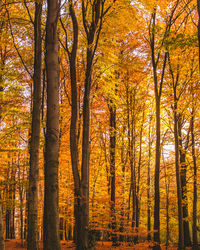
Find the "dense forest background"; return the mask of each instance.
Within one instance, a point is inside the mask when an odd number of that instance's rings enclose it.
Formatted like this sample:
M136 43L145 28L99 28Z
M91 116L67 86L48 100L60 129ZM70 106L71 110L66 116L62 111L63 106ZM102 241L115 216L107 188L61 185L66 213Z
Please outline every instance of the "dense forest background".
M50 0L46 1L8 0L0 0L0 161L1 165L0 184L0 249L4 249L4 239L21 239L23 245L27 238L27 249L38 250L38 241L43 239L44 249L49 250L61 249L60 240L73 240L79 250L93 248L96 241L111 241L114 246L125 243L134 244L145 241L154 242L154 249L160 249L160 245L177 245L181 250L188 246L198 249L200 222L199 202L197 198L200 190L199 166L200 162L200 124L199 81L200 1L188 0L116 0L70 0L66 1Z

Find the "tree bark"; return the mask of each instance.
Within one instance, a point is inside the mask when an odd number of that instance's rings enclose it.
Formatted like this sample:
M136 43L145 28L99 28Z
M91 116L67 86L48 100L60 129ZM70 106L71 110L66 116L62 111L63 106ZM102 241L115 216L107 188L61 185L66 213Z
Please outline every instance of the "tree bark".
M0 250L4 250L5 249L4 238L4 233L3 224L2 209L2 205L0 200ZM0 198L1 200L1 195Z
M194 126L195 116L194 111L194 107L192 108L191 129L192 145L192 149L193 167L194 175L193 192L193 219L192 230L193 240L193 244L192 248L195 250L199 249L198 245L197 230L197 165L196 160L195 143Z
M92 5L91 18L86 19L88 14L85 5L86 1L82 1L82 15L83 23L87 39L86 62L87 60L85 75L83 105L82 146L82 151L81 172L79 175L78 165L79 167L78 152L78 145L79 131L77 131L78 113L78 105L77 92L78 94L76 75L76 59L78 40L78 24L72 0L69 0L69 13L71 17L73 28L73 41L71 41L72 47L71 52L68 47L67 32L61 19L61 23L66 35L66 44L65 49L68 54L70 65L71 94L71 103L72 107L71 112L70 139L70 144L71 158L74 181L74 218L75 216L74 240L76 244L76 249L88 249L88 235L89 213L89 163L90 147L89 138L90 116L90 99L91 81L92 67L94 56L97 46L102 23L100 21L103 15L100 16L102 0L93 1ZM96 37L95 36L97 29L98 33ZM88 6L89 2L88 0L86 5Z
M45 250L61 250L59 235L59 225L58 202L58 177L59 155L59 73L58 50L58 42L57 25L59 14L59 8L60 8L58 0L48 0L47 3L48 10L47 11L46 34L46 53L45 57L47 78L47 120L46 124L45 153L45 164L44 168L45 178L44 210L43 225L43 244Z
M149 139L148 148L148 164L147 181L147 229L148 233L147 238L148 241L151 241L151 234L149 233L151 229L151 155L152 157L151 149L152 145L151 132L151 125L152 117L150 114L149 127L149 136L148 141Z
M111 226L113 233L116 229L116 224L115 205L115 160L116 142L116 107L115 105L111 100L109 105L110 119L110 132L109 130L110 136L110 174L111 178L110 182L111 186ZM117 241L117 238L115 233L113 234L112 235L112 244L115 245L116 245Z
M30 149L30 163L29 178L28 201L28 225L27 248L29 250L38 250L38 191L39 169L39 154L40 132L40 124L41 102L41 74L42 52L41 24L42 7L42 3L38 2L35 2L35 9L34 32L34 64L33 87L33 102L32 121Z
M179 249L184 249L184 237L183 222L183 218L182 201L182 194L181 183L181 179L179 165L179 151L178 132L178 126L177 107L177 102L175 90L174 88L174 129L175 147L175 158L176 176L177 191L178 207L178 213L179 231Z
M182 130L180 118L179 119L177 126L178 124L178 131L179 141L178 139L179 145L180 163L181 168L180 173L181 180L182 198L183 219L184 240L184 245L187 246L191 246L191 242L189 226L188 215L188 208L187 189L187 183L186 176L187 172L186 153L186 149L183 148L182 141Z
M138 171L138 175L136 191L136 228L139 228L140 212L140 175L142 163L142 146L143 130L145 114L145 105L143 108L142 124L141 125L140 131L139 154Z
M160 98L157 97L156 100L156 151L155 170L155 177L154 187L155 191L154 198L154 230L156 230L156 232L154 234L154 241L160 243L160 192L159 185L160 167Z

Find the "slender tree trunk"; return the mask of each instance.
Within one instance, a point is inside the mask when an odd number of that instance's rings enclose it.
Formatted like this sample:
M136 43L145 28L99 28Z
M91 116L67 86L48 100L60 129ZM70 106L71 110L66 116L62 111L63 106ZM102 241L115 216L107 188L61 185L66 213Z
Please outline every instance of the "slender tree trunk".
M160 243L160 187L159 183L160 169L160 99L158 96L156 99L156 148L155 171L154 188L155 192L154 197L154 230L156 230L156 232L154 234L154 241Z
M124 148L125 150L124 136L126 128L124 124L123 128L122 137L121 158L122 170L122 177L121 175L122 181L122 187L121 191L123 199L121 210L121 214L120 227L119 231L122 232L124 232L124 227L125 211L125 180L126 182L125 175L125 167L126 163L125 162L125 158L124 153L125 155L125 151ZM121 240L119 241L124 241L124 235L120 235L119 239Z
M143 132L144 116L144 109L143 112L143 119L142 124L140 129L139 150L139 159L137 172L138 172L136 188L136 209L135 207L136 213L136 235L134 239L134 242L137 243L138 241L138 232L140 216L140 176L142 161L142 142Z
M156 55L155 43L156 27L156 4L155 6L152 15L151 22L149 27L150 35L150 39L151 55L153 72L154 86L154 90L156 105L156 139L155 162L155 166L154 189L154 231L155 229L154 236L154 240L156 244L153 249L160 249L160 184L159 180L160 176L160 154L161 156L160 147L160 139L161 137L160 132L161 128L160 123L160 104L163 84L165 71L166 67L167 57L167 53L163 51L163 62L161 70L161 74L160 81L158 79L158 65L160 57L160 52L157 53L157 58ZM177 0L177 3L174 8L170 16L168 24L166 27L165 34L162 39L162 42L164 42L168 35L171 27L171 24L174 12L177 6L178 2Z
M187 183L186 176L187 172L186 153L185 149L183 149L182 140L182 133L181 122L179 118L178 125L178 131L179 141L178 139L179 145L180 163L181 168L180 172L181 180L182 198L183 219L184 240L184 245L187 246L191 246L191 242L189 226L188 215L188 208L187 189Z
M81 219L80 214L81 210L80 203L81 198L80 181L80 177L78 167L79 163L78 156L78 135L77 131L78 111L78 101L76 71L76 61L78 41L78 25L72 2L73 1L69 1L69 12L72 20L73 26L73 43L72 50L70 53L67 46L67 49L70 65L70 69L71 91L71 113L70 136L70 146L71 160L74 182L74 214L75 220L74 237L74 241L76 244L77 248L81 248ZM66 36L67 38L67 33Z
M2 205L0 200L0 250L4 250L5 248L4 239L4 235L3 222L2 209ZM1 195L0 198L1 200Z
M166 247L170 246L169 245L169 239L170 235L169 228L169 176L167 171L167 167L165 163L165 160L163 150L162 151L162 155L164 168L165 174L165 182L166 198Z
M11 190L12 207L11 212L11 218L10 233L10 237L11 239L15 239L15 206L16 190L16 169L13 169L12 172L12 182L13 182ZM14 162L11 163L14 164Z
M7 205L6 206L6 239L10 239L11 237L11 207ZM8 182L7 184L6 191L6 199L10 201L10 203L12 198L11 195L11 186ZM10 166L10 161L8 164L9 169L8 167L7 181L10 177L11 179L10 174L10 170L9 172Z
M58 50L58 42L57 25L59 14L59 8L60 8L58 0L48 0L47 3L48 10L47 11L46 34L46 54L45 59L46 63L47 83L47 116L45 146L45 167L44 171L45 175L45 188L44 201L43 234L43 244L45 250L61 250L59 235L59 224L58 201L58 177L59 155L59 73Z
M95 51L97 46L101 28L102 20L103 16L101 14L101 7L103 2L100 0L98 0L93 3L92 10L92 20L90 25L88 19L86 22L86 13L85 4L82 0L82 13L83 23L85 31L87 38L87 51L86 62L87 60L85 75L84 91L83 106L83 120L82 143L82 154L81 175L81 231L82 249L88 249L88 235L89 213L89 167L90 145L89 139L90 131L90 98L91 84L92 78L91 80L93 62ZM96 38L95 37L96 32L98 27L98 23L99 25L98 34Z
M182 198L181 181L179 165L179 152L178 133L178 126L177 107L177 103L175 89L174 91L174 129L175 147L175 158L176 176L177 191L178 207L178 213L179 231L179 248L180 250L185 248L184 245L184 238L183 221L183 217L182 202Z
M87 249L88 245L88 234L89 212L89 156L90 152L89 137L90 114L90 99L91 81L92 59L92 51L89 47L89 45L88 44L87 55L87 63L85 79L84 93L83 110L83 122L82 143L82 155L81 176L81 203L80 201L81 207L81 237L83 249Z
M169 226L169 221L170 223L169 218L169 193L168 184L166 184L166 245L168 248L169 244L170 235Z
M147 240L150 241L151 241L151 234L149 233L151 230L151 145L152 147L151 138L151 122L152 118L150 115L149 128L149 136L148 141L149 139L148 152L148 164L147 181L147 229L148 233Z
M24 232L24 228L23 217L23 202L22 191L20 191L20 234L21 242L21 246L23 246L24 233L23 235Z
M193 240L193 248L194 250L199 249L198 245L197 230L197 165L196 160L195 143L194 126L195 116L194 111L194 107L192 110L191 130L192 144L192 148L193 166L194 175L193 192L193 222L192 226Z
M29 250L38 250L38 191L39 169L39 154L40 132L40 124L41 102L41 72L42 50L41 27L42 2L35 2L35 10L34 31L34 61L33 90L33 101L32 122L32 126L30 148L30 163L29 178L28 201L28 225L27 248Z
M110 167L111 185L111 223L112 231L115 231L116 227L116 223L115 206L115 160L116 142L116 107L115 105L111 100L109 105L110 119L110 161ZM112 239L113 245L115 245L117 241L117 239L116 234L112 234Z
M138 171L138 176L136 192L136 228L140 227L139 226L140 212L140 196L139 198L140 194L140 175L142 163L142 142L143 134L144 118L144 112L145 112L143 109L143 117L142 124L140 130L140 139L139 154Z
M133 166L132 170L133 174L132 196L132 226L133 228L136 227L136 128L135 111L135 96L134 94L134 99L132 111L132 117L131 121L132 125L131 141L132 139L131 148L133 160Z
M10 209L6 208L6 239L9 239L10 237Z
M82 1L82 13L83 23L87 39L87 62L85 76L83 106L82 145L82 151L81 174L79 174L78 165L78 146L79 130L77 134L77 119L78 108L77 95L76 70L76 58L78 39L78 25L73 6L73 2L69 0L69 12L71 17L73 28L73 33L72 50L70 51L68 47L67 32L61 20L61 24L66 34L66 51L67 51L70 63L71 92L72 100L71 120L70 133L70 146L72 166L74 181L74 195L75 199L74 206L75 226L74 230L75 236L76 249L80 249L83 250L88 248L89 202L89 161L90 149L89 136L90 114L90 99L91 81L92 67L94 55L98 41L97 37L95 41L95 35L100 18L101 0L98 0L93 3L92 10L92 17L89 21L86 20L88 12L85 8L85 1ZM100 26L98 31L100 35Z

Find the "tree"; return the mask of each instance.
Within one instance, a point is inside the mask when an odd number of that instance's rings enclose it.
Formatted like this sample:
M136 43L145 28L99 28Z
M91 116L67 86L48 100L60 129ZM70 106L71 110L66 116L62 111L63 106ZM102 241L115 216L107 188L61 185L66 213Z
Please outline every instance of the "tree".
M57 26L60 8L59 1L52 0L48 0L48 5L46 27L46 51L45 60L46 64L47 84L47 118L46 127L45 150L45 165L44 169L45 179L44 210L43 225L43 239L44 249L49 250L61 250L58 229L59 231L58 200L58 169L59 161L58 163L59 151L59 73L58 50L58 41Z
M73 31L73 39L71 52L69 49L67 32L61 19L61 23L66 35L66 45L64 47L68 55L70 66L71 94L71 115L70 138L70 143L71 159L74 181L74 205L75 227L75 240L77 249L88 249L88 236L89 214L89 168L90 146L89 140L90 132L90 97L92 78L92 72L95 54L97 47L103 22L103 18L110 8L111 6L104 8L105 1L99 0L90 2L81 0L81 6L83 26L86 36L86 64L84 80L83 108L82 115L83 119L82 128L82 144L81 175L78 169L79 163L78 152L78 141L77 137L78 133L77 129L78 117L77 118L78 110L78 100L77 95L78 91L77 84L77 73L76 60L78 45L78 23L75 11L74 10L74 2L69 0L69 13L72 21Z
M178 74L176 78L174 77L172 69L171 68L170 59L169 57L170 73L171 71L172 81L173 90L174 104L173 108L174 120L174 127L175 153L175 159L176 173L177 191L178 207L178 211L179 231L179 247L180 249L184 249L184 240L183 221L183 217L182 202L182 198L181 179L180 171L179 148L179 141L178 122L178 115L177 111L178 99L179 99L177 95L177 86L179 77Z
M4 232L3 225L2 210L2 206L0 201L0 250L4 250L5 249L4 240Z
M111 214L111 227L114 232L116 229L116 224L115 205L115 176L116 172L115 169L116 145L116 104L112 101L114 100L110 99L108 105L109 109L109 113L110 117L109 116L110 123L109 127L110 145L110 190ZM112 237L113 245L115 245L117 240L115 232L114 234L113 232Z
M151 20L149 26L149 33L151 54L152 66L153 70L154 90L156 105L156 144L155 159L154 194L154 240L158 245L154 249L160 249L159 242L160 244L160 185L159 181L160 171L160 157L161 153L160 146L161 131L160 118L160 112L161 108L160 107L162 91L166 66L167 58L167 52L163 50L163 45L165 44L166 40L169 35L170 30L174 20L174 14L179 4L179 0L177 0L171 9L168 15L167 20L165 26L164 33L160 41L160 45L156 45L156 33L157 35L156 20L157 6L153 6L153 11L151 16ZM161 73L159 81L158 67ZM162 59L162 66L159 67L159 64Z
M29 179L28 202L28 225L27 248L30 250L35 249L33 250L38 250L38 191L39 169L39 155L40 133L40 126L41 104L41 75L42 53L42 47L41 28L42 2L35 2L35 9L34 32L34 64L33 87L33 99L32 122L32 126L30 146L30 162Z

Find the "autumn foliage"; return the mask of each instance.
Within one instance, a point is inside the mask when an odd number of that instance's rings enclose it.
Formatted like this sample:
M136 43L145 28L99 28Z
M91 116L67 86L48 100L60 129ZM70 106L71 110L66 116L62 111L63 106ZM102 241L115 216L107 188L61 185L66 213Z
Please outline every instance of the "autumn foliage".
M0 179L0 202L2 214L0 221L0 250L4 238L9 249L9 239L16 239L16 244L25 247L27 243L27 236L32 243L40 247L44 238L47 249L49 233L43 230L49 227L47 218L55 219L57 226L57 239L62 241L62 249L69 245L77 249L88 249L97 246L97 250L108 246L141 249L151 245L155 249L166 246L198 249L200 220L199 203L198 199L200 178L199 171L200 158L199 143L200 143L199 80L200 2L191 0L140 1L114 0L82 0L57 1L57 12L53 24L47 23L51 1L15 1L1 0L0 5ZM46 194L47 190L51 193L55 192L55 197L50 201ZM31 236L30 231L35 222L35 234ZM37 122L37 132L33 128ZM54 250L60 249L58 243ZM55 202L52 210L51 202Z

